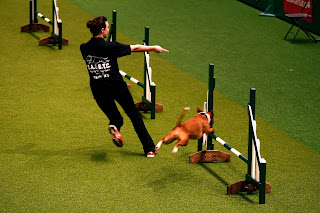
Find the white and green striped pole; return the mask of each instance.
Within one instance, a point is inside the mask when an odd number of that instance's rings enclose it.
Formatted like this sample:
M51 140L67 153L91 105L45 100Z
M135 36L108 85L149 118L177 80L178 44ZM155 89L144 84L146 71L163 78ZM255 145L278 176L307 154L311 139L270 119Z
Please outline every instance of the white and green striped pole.
M230 151L237 156L242 160L247 163L248 163L248 159L237 150L234 148L233 148L223 140L217 136L213 133L212 133L208 136L211 136L213 138L222 145Z
M47 18L42 14L38 12L36 13L37 15L38 16L44 20L45 21L52 25L53 25L53 22L49 19Z
M126 73L121 70L119 70L120 74L124 77L128 79L139 86L143 88L144 88L144 84L140 82L136 79L132 77Z

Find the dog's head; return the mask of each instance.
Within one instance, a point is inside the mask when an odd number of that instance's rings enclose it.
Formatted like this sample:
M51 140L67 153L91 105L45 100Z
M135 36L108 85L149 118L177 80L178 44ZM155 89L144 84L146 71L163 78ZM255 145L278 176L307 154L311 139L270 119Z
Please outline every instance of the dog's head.
M199 108L197 108L197 112L203 114L204 114L204 113L209 115L210 119L210 124L211 126L214 122L214 112L215 111L211 110L208 112L204 112Z

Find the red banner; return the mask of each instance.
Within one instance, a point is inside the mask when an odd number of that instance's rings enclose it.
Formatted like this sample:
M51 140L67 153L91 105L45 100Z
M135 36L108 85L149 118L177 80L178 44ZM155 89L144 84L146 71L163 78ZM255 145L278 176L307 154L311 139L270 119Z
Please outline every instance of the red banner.
M289 14L294 13L304 13L308 14L309 13L312 17L312 10L313 0L310 0L308 3L308 0L284 0L284 12ZM313 18L311 17L312 18L304 19L307 21L311 23L312 23ZM306 4L307 4L306 7L305 4ZM305 7L304 9L304 5Z

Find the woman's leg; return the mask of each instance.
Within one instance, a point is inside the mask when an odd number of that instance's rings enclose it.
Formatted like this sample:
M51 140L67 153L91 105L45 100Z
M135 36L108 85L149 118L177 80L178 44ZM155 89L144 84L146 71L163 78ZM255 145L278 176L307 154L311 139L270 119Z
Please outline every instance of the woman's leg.
M113 98L109 98L104 96L105 97L96 97L95 99L97 103L100 108L108 118L110 122L109 125L115 125L117 128L119 132L123 124L123 118L120 113Z
M150 151L154 152L155 148L155 147L154 143L145 126L141 115L139 111L137 109L135 105L132 97L127 87L122 87L119 91L118 89L118 94L115 98L116 100L121 106L130 119L137 134L143 146L143 148L146 155Z

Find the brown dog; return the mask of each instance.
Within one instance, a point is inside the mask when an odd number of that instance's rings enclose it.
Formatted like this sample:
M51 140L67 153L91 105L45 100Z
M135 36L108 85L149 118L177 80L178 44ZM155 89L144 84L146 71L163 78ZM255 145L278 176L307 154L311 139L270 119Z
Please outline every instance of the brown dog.
M209 127L213 122L213 112L206 112L208 113L202 112L201 108L197 108L198 113L199 114L193 117L192 117L184 123L181 124L181 122L186 113L186 112L190 110L190 108L184 108L178 120L177 124L173 129L172 131L168 133L165 137L160 140L160 142L156 145L155 150L159 149L162 143L168 144L172 142L177 139L178 140L176 143L172 152L172 154L175 154L178 150L178 146L186 146L188 143L189 139L198 139L202 137L204 132L205 133L207 134L214 133L214 129Z

